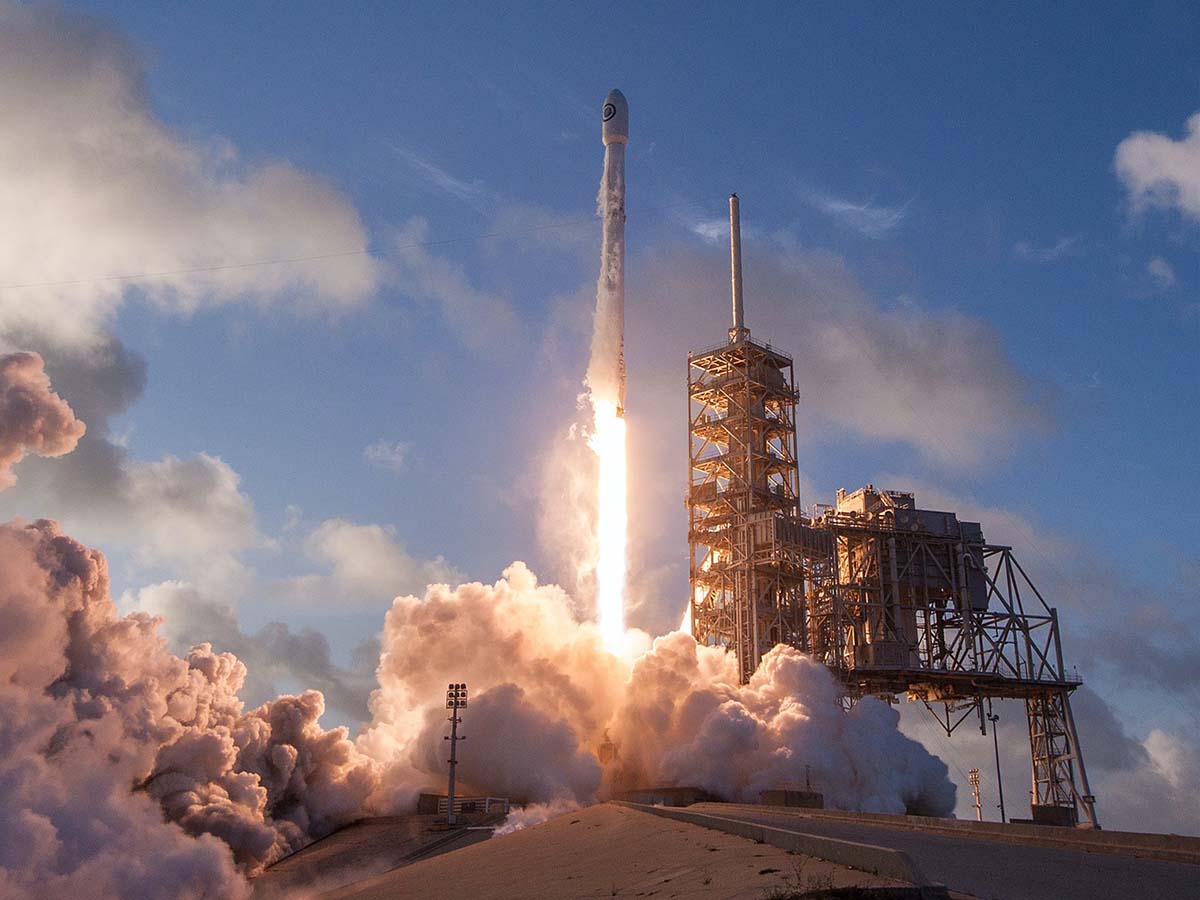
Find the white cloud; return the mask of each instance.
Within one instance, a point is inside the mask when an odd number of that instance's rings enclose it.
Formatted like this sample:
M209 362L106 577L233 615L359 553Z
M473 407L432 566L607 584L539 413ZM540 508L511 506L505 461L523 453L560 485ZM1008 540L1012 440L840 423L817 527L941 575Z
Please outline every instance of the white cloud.
M753 334L795 356L802 419L809 435L824 422L839 425L864 438L906 442L937 462L969 468L1008 454L1015 435L1045 426L1049 414L1034 398L1033 385L1012 365L996 332L984 321L954 310L935 310L910 302L885 307L867 294L838 255L799 246L784 237L783 245L765 249L761 243L744 245L746 318ZM643 263L638 302L628 304L626 337L631 371L638 370L639 393L670 409L679 390L679 362L692 350L709 345L728 329L728 274L725 254L680 247L661 249ZM679 324L665 333L656 324L668 320ZM688 314L680 315L681 298L686 298ZM684 447L683 436L666 446Z
M407 458L413 446L410 442L400 441L390 442L385 439L380 439L364 449L364 458L375 465L398 472L403 471Z
M185 139L157 118L150 108L138 51L98 20L54 7L11 4L0 0L0 107L6 111L0 136L0 180L5 186L0 223L0 331L33 332L76 345L95 342L131 288L162 308L186 313L204 304L248 299L261 305L286 299L288 309L335 311L358 303L375 288L375 263L366 253L367 233L352 204L330 184L283 161L246 165L228 142ZM313 257L325 258L269 265L242 264Z
M0 354L0 490L10 486L16 479L11 470L27 453L34 453L44 457L62 456L73 450L86 430L86 424L77 419L68 404L54 392L49 377L44 370L44 361L37 353Z
M896 229L907 217L907 206L885 206L871 202L857 203L796 183L795 190L798 197L807 205L825 215L836 223L864 237L875 239L883 238Z
M478 181L469 182L457 177L438 165L408 149L398 146L393 149L397 154L422 180L439 190L461 200L468 202L497 199L495 194Z
M107 547L129 550L140 564L180 568L195 580L211 585L243 574L238 557L243 551L270 544L257 528L255 509L242 489L238 474L224 459L203 453L188 457L164 456L156 460L138 459L109 438L109 421L136 400L144 386L144 363L113 338L94 346L52 349L46 353L46 367L61 395L89 425L75 449L58 460L29 458L20 463L20 478L14 487L0 493L0 516L50 517L59 520L69 529Z
M1146 263L1146 271L1158 289L1165 291L1174 287L1177 283L1177 277L1173 268L1169 262L1161 257L1154 257Z
M1016 243L1013 248L1014 255L1019 259L1046 262L1054 262L1073 250L1078 244L1079 236L1071 236L1067 237L1060 237L1052 244L1041 247L1036 246L1028 241L1021 241Z
M300 526L303 515L303 510L298 504L288 504L285 508L282 529L285 533L294 531Z
M291 599L308 603L338 600L344 603L377 606L401 594L422 593L429 584L447 583L456 584L462 576L440 556L428 561L414 557L403 547L393 528L376 524L362 524L340 519L330 519L321 523L304 540L304 552L311 561L327 567L327 574L310 574L288 579L281 583L282 590Z
M688 227L695 234L707 242L715 244L721 243L728 238L730 225L728 221L716 219L698 220L690 223Z
M436 303L447 326L461 338L468 347L498 356L515 339L518 329L517 316L508 298L474 286L462 267L448 260L435 256L428 251L429 235L428 221L415 216L394 238L392 244L394 272L398 287L412 298Z
M144 551L157 560L206 560L217 554L232 553L260 544L262 540L255 525L255 514L251 500L241 491L239 475L220 458L202 453L184 460L169 455L156 462L131 461L126 468L128 479L124 496L125 527L134 527Z
M1187 119L1185 136L1176 140L1165 134L1143 131L1133 133L1118 144L1114 162L1118 177L1127 189L1131 206L1136 213L1150 207L1178 210L1181 215L1200 221L1200 112Z
M373 656L377 661L378 653L362 652L352 668L340 666L333 660L328 640L323 633L310 628L294 628L282 622L269 622L253 634L242 629L235 607L196 585L180 581L167 581L143 587L120 598L122 609L143 611L163 617L162 631L172 640L174 651L181 654L202 642L210 642L217 652L231 652L247 666L247 683L242 695L250 707L272 700L281 689L315 688L323 693L328 703L350 721L361 722L369 718L365 700L375 686Z

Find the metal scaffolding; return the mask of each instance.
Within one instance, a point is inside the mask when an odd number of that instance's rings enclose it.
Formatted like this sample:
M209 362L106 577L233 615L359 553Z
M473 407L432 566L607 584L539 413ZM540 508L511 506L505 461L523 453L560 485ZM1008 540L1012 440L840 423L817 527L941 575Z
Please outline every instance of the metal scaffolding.
M693 599L691 628L698 641L735 649L744 680L756 669L761 656L777 643L803 644L806 631L804 616L804 552L798 522L798 480L794 416L797 397L790 358L752 339L744 328L729 344L689 355L690 458L689 537Z
M913 494L878 490L869 485L849 495L839 491L837 506L815 506L812 526L831 535L833 553L810 568L808 581L809 650L840 678L851 701L864 696L906 697L924 702L948 735L972 717L986 734L985 700L992 698L1024 699L1030 728L1034 820L1062 824L1098 824L1069 705L1069 694L1081 684L1064 669L1057 611L1048 605L1008 547L986 543L979 523L961 522L954 513L917 509Z
M800 507L796 436L796 393L792 358L751 337L743 318L738 200L730 197L733 317L728 343L689 354L689 535L692 632L698 642L735 651L742 681L749 681L763 655L780 642L815 655L841 680L848 705L867 695L894 701L899 693L924 703L948 734L973 717L986 734L985 702L997 697L1024 699L1029 723L1034 822L1098 825L1068 698L1081 681L1065 672L1057 617L1006 546L987 544L979 523L960 521L954 513L919 509L912 494L865 487L850 494L839 490L835 505L816 505L806 517Z

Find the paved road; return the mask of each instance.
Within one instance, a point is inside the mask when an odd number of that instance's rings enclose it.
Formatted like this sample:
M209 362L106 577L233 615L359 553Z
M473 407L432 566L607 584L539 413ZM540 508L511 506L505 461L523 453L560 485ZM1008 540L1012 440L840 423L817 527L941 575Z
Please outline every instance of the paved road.
M697 806L693 811L801 832L885 846L906 852L929 879L946 884L950 889L990 900L1196 900L1200 900L1200 865L1134 858L1130 856L966 838L957 835L780 813L725 809Z

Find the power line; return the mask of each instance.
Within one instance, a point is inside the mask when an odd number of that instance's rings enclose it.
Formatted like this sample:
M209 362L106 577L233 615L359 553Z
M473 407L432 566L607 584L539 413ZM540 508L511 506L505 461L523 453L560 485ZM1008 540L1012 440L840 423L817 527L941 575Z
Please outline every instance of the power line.
M302 262L366 254L370 251L364 248L307 256L254 261L239 263L230 263L208 266L135 274L125 274L94 276L57 281L19 283L0 285L0 290L74 286L103 282L143 280L192 274Z
M97 283L148 280L194 274L253 268L367 255L371 253L370 248L358 248L312 255L220 264L134 274L120 274L98 275L51 281L0 284L0 290L8 290L78 286ZM392 252L475 241L569 228L598 222L596 216L519 229L511 229L458 237L409 243L390 248ZM641 213L652 213L675 208L699 205L698 200L642 209Z

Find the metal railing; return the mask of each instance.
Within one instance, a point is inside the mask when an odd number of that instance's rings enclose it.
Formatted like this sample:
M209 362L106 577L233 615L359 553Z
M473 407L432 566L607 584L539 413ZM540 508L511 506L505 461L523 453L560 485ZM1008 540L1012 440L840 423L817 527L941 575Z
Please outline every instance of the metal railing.
M456 815L475 813L502 813L507 814L510 810L510 802L507 798L487 797L468 797L460 798L456 797L454 803L454 811ZM448 813L448 799L443 797L438 799L438 815Z

